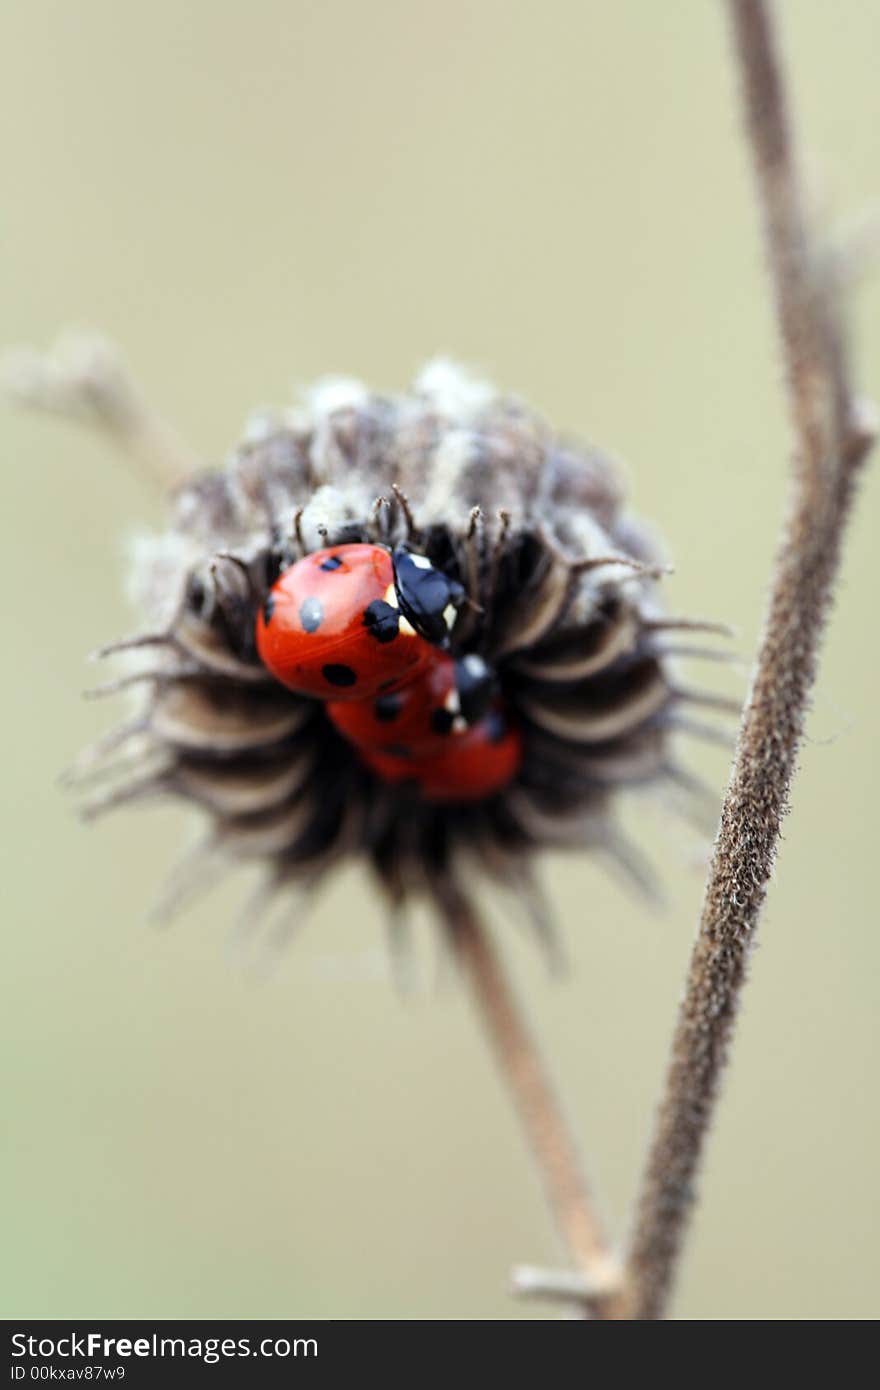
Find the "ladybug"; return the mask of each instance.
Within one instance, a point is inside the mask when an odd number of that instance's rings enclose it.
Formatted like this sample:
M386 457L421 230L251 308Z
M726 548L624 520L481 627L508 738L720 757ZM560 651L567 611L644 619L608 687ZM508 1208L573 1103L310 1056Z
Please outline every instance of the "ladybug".
M516 774L522 759L522 737L518 729L509 723L500 709L496 709L462 735L449 741L442 749L421 757L405 755L402 749L394 748L380 752L362 747L358 750L363 762L385 781L413 783L419 795L427 801L466 801L483 799L507 785Z
M405 756L416 757L442 752L448 743L465 732L488 712L496 686L494 675L484 660L474 653L456 660L443 651L435 651L432 662L397 688L380 693L374 699L359 701L329 701L326 707L328 716L340 732L359 747L379 751L394 747L405 751Z
M385 781L412 783L426 800L469 800L487 796L511 780L521 761L521 734L506 721L491 667L476 653L454 658L448 651L458 611L465 600L464 586L434 567L428 559L401 546L392 552L374 544L345 544L311 553L286 570L276 581L256 619L255 638L260 659L278 681L295 692L325 700L328 717L373 772Z
M295 692L325 699L358 700L374 697L382 689L389 689L428 664L432 656L430 644L421 637L399 602L393 558L387 549L369 544L348 544L324 549L306 556L284 572L274 584L256 620L256 642L258 653L265 666L280 682Z

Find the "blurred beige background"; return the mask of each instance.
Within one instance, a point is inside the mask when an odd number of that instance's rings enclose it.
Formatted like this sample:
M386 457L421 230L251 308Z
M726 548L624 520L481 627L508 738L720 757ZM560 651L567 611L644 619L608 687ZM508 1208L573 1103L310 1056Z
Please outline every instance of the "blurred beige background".
M2 340L44 345L68 322L97 325L119 341L150 394L212 459L223 454L254 405L288 400L296 384L336 370L399 389L428 354L451 352L626 459L635 503L663 532L676 563L668 603L737 624L741 651L753 649L783 497L786 438L757 233L720 8L702 1L403 4L403 0L114 5L110 0L9 0L2 21ZM335 882L273 979L261 985L224 948L241 894L226 887L165 935L143 926L145 907L192 826L184 813L161 807L82 828L53 780L72 754L116 713L79 700L98 675L83 654L133 625L123 598L123 539L135 527L161 523L162 504L93 437L2 409L4 613L4 1071L4 1316L162 1316L511 1317L523 1314L504 1291L510 1263L559 1257L535 1178L462 991L436 972L427 923L420 923L424 988L402 1004L387 977L381 909L355 869ZM770 898L677 1302L682 1318L877 1316L878 1210L876 841L876 465L855 518L780 865ZM668 881L668 911L658 919L587 863L558 859L544 865L574 962L568 982L554 985L507 906L493 914L613 1216L624 1227L702 891L697 844L685 829L641 805L628 817ZM853 212L880 191L880 9L807 2L782 6L800 113L834 213ZM862 294L857 319L865 384L880 392L880 283ZM699 747L687 757L719 789L727 772L724 753ZM737 675L692 673L733 692Z

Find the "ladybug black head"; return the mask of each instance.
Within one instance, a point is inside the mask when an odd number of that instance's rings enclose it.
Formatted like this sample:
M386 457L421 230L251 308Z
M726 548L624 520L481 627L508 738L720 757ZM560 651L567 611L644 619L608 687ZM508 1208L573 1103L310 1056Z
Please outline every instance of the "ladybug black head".
M433 566L426 557L412 553L404 548L397 548L392 555L396 593L401 611L418 634L435 645L446 647L460 607L465 599L465 590L461 584Z

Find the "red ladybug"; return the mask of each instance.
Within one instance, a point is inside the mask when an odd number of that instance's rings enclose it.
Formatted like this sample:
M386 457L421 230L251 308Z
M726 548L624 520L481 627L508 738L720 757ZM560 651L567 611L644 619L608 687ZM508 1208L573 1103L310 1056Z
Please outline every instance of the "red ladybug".
M285 571L275 583L256 621L256 647L265 666L281 683L296 692L325 699L328 717L373 771L385 781L413 781L424 799L477 799L499 789L515 774L521 758L521 736L505 723L490 668L475 653L454 659L446 650L465 591L424 557L402 549L392 552L375 545L353 544L332 547L310 554Z
M483 799L507 785L517 773L522 757L522 739L519 730L509 724L500 711L493 711L476 725L457 737L449 740L440 750L420 757L407 756L405 750L395 748L379 752L363 747L357 748L362 759L381 779L391 782L414 782L422 799L433 801L466 801Z
M376 695L373 699L359 701L331 700L326 705L327 715L339 731L358 747L379 752L388 748L404 748L409 757L439 751L451 736L456 716L449 707L455 691L455 663L447 653L431 650L431 659L401 685Z
M334 700L361 700L375 696L383 687L389 688L431 661L432 649L401 613L396 593L393 562L388 550L372 545L354 543L313 552L284 572L273 586L256 622L256 646L263 664L283 684L298 693Z
M430 661L394 689L379 694L372 700L327 702L328 717L344 735L360 747L381 751L392 746L406 749L408 756L416 757L441 752L448 743L468 731L492 706L496 683L491 670L479 656L469 655L456 660L444 652L432 649Z

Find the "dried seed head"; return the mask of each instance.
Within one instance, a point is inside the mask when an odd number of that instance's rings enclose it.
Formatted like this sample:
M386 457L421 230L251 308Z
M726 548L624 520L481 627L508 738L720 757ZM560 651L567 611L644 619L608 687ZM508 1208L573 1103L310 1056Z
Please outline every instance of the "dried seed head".
M383 398L348 380L321 383L297 412L260 415L222 469L195 476L177 490L169 532L137 547L134 588L152 626L147 634L107 649L150 648L141 714L93 758L103 773L107 760L124 759L101 804L167 791L200 804L213 822L211 847L234 859L266 860L277 883L314 882L345 854L365 855L395 902L434 876L455 873L464 855L474 856L488 873L510 881L520 877L531 850L561 846L603 850L640 867L613 827L612 800L617 787L660 779L668 772L670 730L681 717L681 699L669 676L654 588L661 569L649 532L624 511L618 474L604 454L563 441L531 410L445 363L433 363L405 395ZM279 573L306 552L329 545L363 541L413 547L463 586L467 597L454 628L454 656L475 654L493 667L503 701L523 734L523 763L509 786L480 802L426 803L409 785L385 783L366 768L326 717L323 706L278 687L256 657L254 618Z

